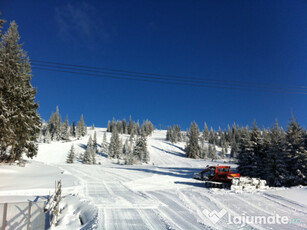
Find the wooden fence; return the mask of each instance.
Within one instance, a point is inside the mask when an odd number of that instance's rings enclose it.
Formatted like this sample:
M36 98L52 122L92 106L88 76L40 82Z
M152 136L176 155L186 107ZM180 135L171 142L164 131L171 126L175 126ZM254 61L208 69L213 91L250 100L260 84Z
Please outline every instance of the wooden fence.
M44 207L46 206L46 202L34 202L30 201L28 202L8 203L0 204L0 222L1 230L11 230L16 229L25 230L36 229L41 230L45 229L45 216Z
M49 199L46 205L46 201L42 201L34 202L30 201L28 202L8 203L4 203L0 204L0 230L11 230L15 229L24 230L28 230L32 229L39 230L44 230L57 223L58 217L60 211L59 204L62 198L61 193L62 185L60 180L55 183L55 191L53 195Z
M60 209L59 205L62 198L61 194L62 192L62 185L61 180L55 182L55 191L51 197L50 198L45 208L45 211L48 221L46 224L46 225L48 224L49 226L56 225L58 221L58 217L60 210Z

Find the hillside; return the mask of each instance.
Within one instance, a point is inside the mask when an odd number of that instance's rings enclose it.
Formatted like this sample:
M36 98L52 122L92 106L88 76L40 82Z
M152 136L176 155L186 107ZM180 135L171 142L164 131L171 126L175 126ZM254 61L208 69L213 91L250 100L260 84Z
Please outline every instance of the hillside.
M306 228L307 204L304 200L307 194L307 187L283 188L272 188L262 191L244 191L238 192L222 189L207 189L202 182L193 179L193 173L198 172L209 164L223 164L223 162L213 162L200 159L187 159L183 150L185 143L173 144L165 140L166 131L156 130L148 139L147 143L150 154L150 163L141 165L119 165L117 161L108 159L104 152L97 156L98 165L84 165L79 162L72 164L65 163L70 146L74 144L77 155L83 153L87 143L89 135L93 135L94 130L88 130L88 136L81 139L68 142L53 142L49 144L39 144L39 155L34 159L28 161L27 165L23 168L15 166L0 166L0 179L2 183L0 190L0 200L5 201L32 199L38 195L41 199L53 189L55 179L62 179L64 187L63 191L65 196L62 203L63 209L59 224L55 229L188 229L238 229L238 224L229 224L229 217L240 216L262 216L266 217L274 215L287 216L290 220L300 220L290 224L270 223L256 225L252 223L246 224L240 223L245 229L302 229ZM224 209L226 213L216 223L205 214L205 209L219 213ZM101 143L105 128L95 128L98 144ZM122 139L128 138L128 135L121 135ZM83 222L84 226L81 226L79 217ZM112 134L108 133L108 140Z

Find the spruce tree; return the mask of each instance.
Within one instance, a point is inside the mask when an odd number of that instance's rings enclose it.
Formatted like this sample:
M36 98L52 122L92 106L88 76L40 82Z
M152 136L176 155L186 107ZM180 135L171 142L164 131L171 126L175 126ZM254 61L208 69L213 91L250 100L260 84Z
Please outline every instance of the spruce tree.
M72 145L68 155L67 158L66 163L70 163L68 164L74 163L75 152L74 151L74 145Z
M307 151L305 147L304 138L304 132L299 125L294 117L293 117L287 128L286 133L286 138L285 149L287 156L288 169L290 176L287 185L296 185L300 184L307 185Z
M102 150L105 152L109 151L108 150L107 146L108 148L108 146L106 134L106 132L104 132L103 138L101 146L102 146Z
M95 130L94 134L93 143L93 148L95 153L97 153L97 146L98 148L97 139L97 135Z
M123 146L122 152L124 156L126 156L128 151L128 147L129 143L127 138Z
M189 134L189 139L188 143L186 147L186 153L188 158L199 158L200 156L201 150L200 152L200 147L198 143L199 131L198 124L197 126L196 122L192 122L190 127Z
M44 142L49 144L51 141L51 136L49 130L48 128L45 134Z
M19 42L20 38L17 28L17 24L13 21L8 30L1 38L0 47L0 120L0 147L0 160L12 162L21 158L23 153L32 158L33 156L37 155L37 145L35 144L36 138L41 126L40 117L37 112L38 107L38 103L35 102L36 90L32 86L30 82L32 77L30 63L26 53ZM1 26L4 21L0 21Z
M85 124L83 115L82 113L80 120L77 124L76 131L76 137L79 138L82 136L85 136L87 133L87 128Z
M122 124L123 128L123 132L124 134L128 134L127 124L126 119L123 119Z
M146 138L144 134L136 141L136 144L134 148L133 153L134 156L138 161L148 163L150 159L148 149L147 151L147 147Z
M127 129L128 129L128 134L131 134L133 128L133 124L132 119L130 114L129 119L129 121Z
M218 159L218 156L215 145L209 144L208 151L208 158L211 159L213 160L211 161Z
M70 136L69 127L69 123L68 116L66 116L65 122L62 124L61 129L61 136L63 140L69 140L69 134Z
M209 152L208 145L204 145L202 149L201 150L201 155L202 153L201 158L205 159L208 158L209 154Z
M228 124L227 128L226 137L226 141L230 143L232 140L232 135L233 137L232 132L232 131L229 124Z
M172 129L170 125L167 130L166 136L166 140L169 141L173 140L172 139Z
M263 149L263 138L261 132L256 123L257 122L254 122L253 127L251 131L251 140L253 152L253 157L251 158L252 162L249 163L251 163L252 173L251 171L251 176L256 177L261 177L263 170L265 162L263 162L264 157L265 157Z
M87 134L87 126L85 125L84 118L83 114L82 113L80 120L81 125L82 129L81 130L82 134L81 132L82 136L88 135Z
M75 123L74 121L70 127L70 136L75 137L76 137L76 132L75 128L76 130Z
M245 132L242 132L239 150L238 159L238 169L240 173L244 176L251 176L252 173L250 172L253 172L254 156L253 143L251 142L250 135L249 131L246 130Z
M118 132L116 126L112 128L112 135L110 140L109 149L109 156L110 158L114 158L118 159L120 156L121 152L120 145L120 141Z
M277 119L275 125L268 134L268 139L264 137L266 159L265 157L266 163L263 170L264 171L263 178L267 181L268 185L273 186L282 186L286 184L288 176L288 172L286 163L285 144L285 137L284 133L279 126Z
M96 162L96 157L95 159L96 153L93 141L91 136L90 136L87 144L87 148L84 154L84 162L86 162L86 164L95 164Z
M233 135L232 140L230 144L231 150L230 156L234 158L237 158L238 152L238 148L239 150L238 145L236 141L236 139Z
M92 164L92 153L90 148L87 148L83 156L83 158L82 163L85 164Z
M215 141L215 133L212 127L211 128L209 134L209 138L208 142L211 144L216 144Z
M126 164L130 165L134 165L132 164L136 163L133 155L132 147L132 143L131 142L127 145L127 149L126 160L125 159Z
M111 132L111 125L110 121L108 121L107 128L107 132Z
M209 139L209 130L207 125L205 121L204 125L203 136L204 140L208 141Z

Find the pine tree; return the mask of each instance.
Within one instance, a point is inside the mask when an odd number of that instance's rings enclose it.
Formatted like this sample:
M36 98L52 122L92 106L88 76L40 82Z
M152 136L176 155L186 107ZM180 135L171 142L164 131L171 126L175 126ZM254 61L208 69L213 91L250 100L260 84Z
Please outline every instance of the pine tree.
M254 122L253 127L251 131L251 139L253 152L253 156L251 164L252 169L251 176L256 177L261 177L262 175L265 162L263 160L265 156L264 154L263 147L263 138L261 132L256 123L257 122Z
M182 140L181 128L180 125L175 125L174 129L176 132L176 142L181 142Z
M84 158L83 162L87 164L95 164L96 162L96 157L95 159L96 153L93 141L91 136L90 136L87 144L87 148L84 154Z
M208 145L204 145L202 149L201 150L201 155L202 153L201 158L206 159L204 158L208 158L209 154L209 152Z
M200 156L200 147L198 143L199 131L198 124L197 126L196 122L192 122L190 127L189 134L189 139L187 147L186 145L186 149L187 157L190 158L199 158Z
M91 162L92 164L96 164L96 153L95 149L92 149L91 154Z
M124 134L128 134L128 131L126 119L123 119L122 124L123 128L123 132Z
M107 132L111 132L111 125L110 121L108 121L107 130Z
M144 134L136 141L136 144L134 148L133 153L134 156L138 161L148 163L150 159L148 149L147 151L147 147L146 138Z
M93 143L93 148L95 153L97 153L97 146L98 148L97 141L97 135L95 130L94 134Z
M239 150L238 161L238 169L240 173L244 176L251 176L252 172L254 171L252 165L253 167L254 161L254 156L253 143L251 142L250 133L246 131L247 132L242 132Z
M84 121L84 117L82 113L80 120L81 126L82 127L81 132L82 136L86 136L87 134L87 128Z
M229 144L231 142L233 138L232 131L229 124L228 123L226 136L226 140Z
M121 152L120 145L120 141L116 126L112 128L112 135L110 140L109 149L109 156L110 158L114 158L118 159L120 156Z
M130 143L127 145L127 149L126 160L125 159L126 164L131 165L135 164L136 162L133 155L132 146L134 144Z
M41 128L37 137L37 141L40 143L43 143L43 132Z
M129 139L129 140L132 144L134 140L134 133L133 129L132 129Z
M284 150L285 146L285 137L284 133L279 126L277 119L275 125L270 131L267 136L264 140L265 146L265 155L266 155L265 159L266 163L263 170L264 171L263 175L263 179L265 179L270 186L282 186L286 184L287 179L289 175L288 174L286 162L286 155Z
M215 133L212 127L211 128L209 134L209 138L208 142L211 144L215 144L213 145L217 144L215 142Z
M211 159L213 160L211 161L218 159L218 156L215 145L209 144L208 151L208 158Z
M127 138L123 146L122 151L123 155L126 156L128 151L128 147L129 143L128 144L128 140Z
M68 164L74 163L75 152L74 151L74 145L72 145L68 155L67 158L66 163L70 163Z
M107 141L106 132L104 132L102 143L101 145L104 152L107 152L108 150L108 145Z
M204 140L208 141L209 139L209 130L207 125L205 121L204 125L203 136Z
M289 170L290 176L287 185L296 185L300 184L307 185L307 151L304 146L304 132L297 122L293 116L292 119L286 130L286 145L285 149L287 156L288 172Z
M91 135L88 140L87 147L88 148L93 149L94 147L92 137Z
M231 146L231 151L230 156L234 158L237 158L239 148L238 147L238 143L237 145L236 138L234 137L232 137Z
M133 125L132 119L130 114L129 119L129 121L127 129L128 129L128 134L131 134L132 133Z
M77 124L76 131L76 137L79 138L82 136L88 135L87 134L87 128L84 122L84 118L82 113L80 120Z
M82 163L85 164L92 164L92 154L90 149L88 148L87 148L83 156L83 158Z
M167 141L171 141L172 139L172 130L171 126L169 126L166 134L166 139Z
M67 140L69 140L69 133L70 135L69 128L69 122L68 117L67 115L65 121L61 126L61 135L62 139Z
M51 136L49 130L48 128L45 134L44 142L49 144L51 141Z
M37 145L35 144L36 138L41 126L40 117L37 112L38 107L38 103L35 102L36 90L32 86L30 82L32 77L30 63L26 53L22 48L22 44L19 44L20 37L18 32L16 23L13 20L8 30L1 38L0 47L0 120L0 147L0 160L12 162L21 158L23 153L32 158L33 156L37 155ZM4 21L0 21L1 26Z
M76 137L76 130L75 123L74 121L70 127L70 136L75 137Z

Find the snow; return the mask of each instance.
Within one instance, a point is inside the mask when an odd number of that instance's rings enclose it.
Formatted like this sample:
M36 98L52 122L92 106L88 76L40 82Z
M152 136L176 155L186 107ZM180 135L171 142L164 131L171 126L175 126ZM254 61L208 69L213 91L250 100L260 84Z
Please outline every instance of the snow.
M64 163L72 143L75 147L76 155L83 153L89 137L96 131L98 144L102 143L104 128L95 128L95 130L88 129L88 136L68 142L53 142L49 144L39 144L39 155L34 159L28 161L25 167L0 165L0 196L1 202L8 202L41 199L54 191L54 180L62 180L64 197L61 203L61 213L58 225L52 229L187 229L237 229L241 226L228 223L228 213L232 216L263 216L267 217L276 214L300 221L285 225L275 224L246 224L243 229L306 229L307 203L306 204L307 187L283 188L273 188L262 191L242 191L238 192L222 189L205 189L203 182L194 180L193 174L200 171L208 165L225 164L235 167L237 165L216 161L210 161L190 159L186 158L183 150L185 143L173 144L165 140L166 132L157 130L149 137L147 143L150 154L150 163L141 165L121 165L107 158L105 154L97 155L97 165L84 165L77 161L73 164ZM227 213L215 225L203 211L204 209L219 212L224 208ZM130 136L121 135L123 141ZM108 141L111 134L107 132Z

